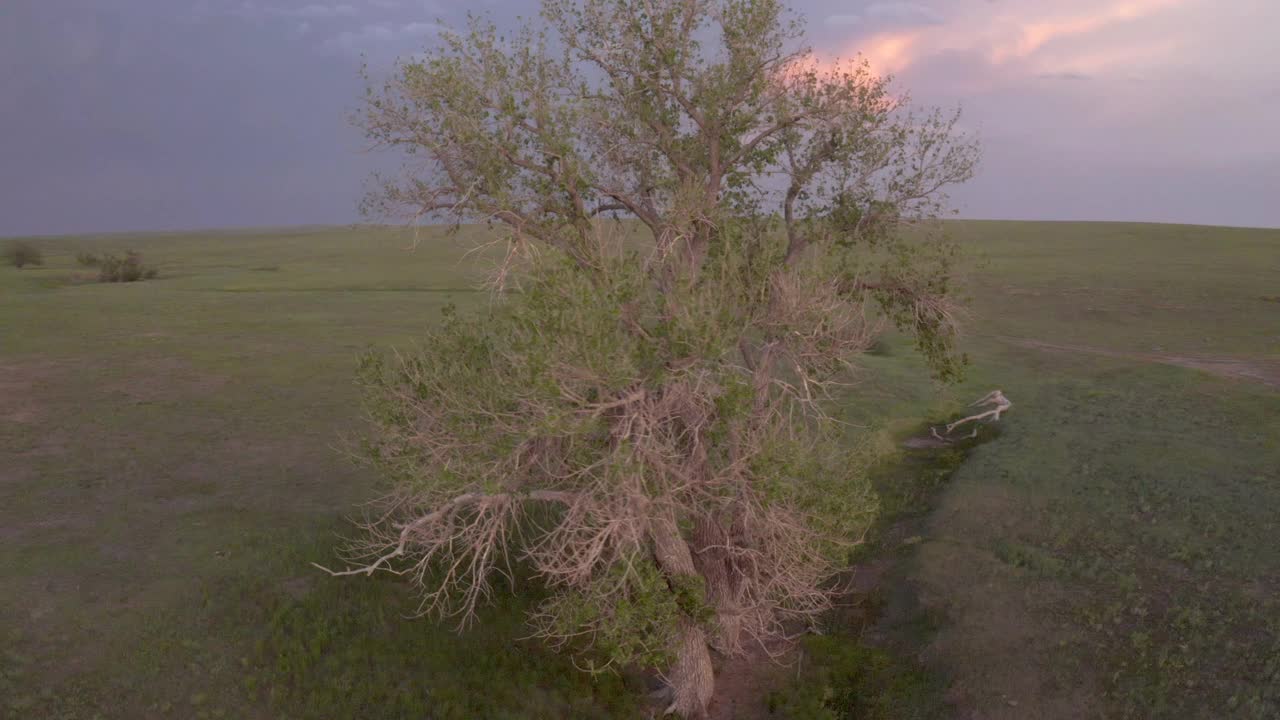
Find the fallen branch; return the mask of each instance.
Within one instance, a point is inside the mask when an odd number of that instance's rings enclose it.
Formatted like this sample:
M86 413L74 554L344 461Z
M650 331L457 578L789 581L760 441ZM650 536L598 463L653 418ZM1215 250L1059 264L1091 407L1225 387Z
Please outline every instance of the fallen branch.
M948 423L945 427L945 433L939 433L937 426L931 429L931 436L945 443L950 443L957 439L970 439L976 437L981 424L985 421L993 422L998 421L1003 413L1011 408L1012 404L998 388L967 407L991 406L988 410ZM951 436L955 429L967 423L975 423L972 432L962 438L956 438Z

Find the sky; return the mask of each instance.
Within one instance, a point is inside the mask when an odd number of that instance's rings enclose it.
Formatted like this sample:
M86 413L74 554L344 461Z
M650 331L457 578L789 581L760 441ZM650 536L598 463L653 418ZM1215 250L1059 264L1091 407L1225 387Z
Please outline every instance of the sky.
M364 91L358 72L363 54L376 74L395 58L433 46L443 26L458 26L469 8L509 25L536 13L536 0L460 2L426 0L0 0L0 236L343 223L359 220L356 207L369 172L391 159L370 152L348 119ZM1280 227L1280 0L792 0L820 62L837 62L860 53L919 104L963 107L965 128L979 133L984 151L977 178L951 194L962 218L1124 220Z

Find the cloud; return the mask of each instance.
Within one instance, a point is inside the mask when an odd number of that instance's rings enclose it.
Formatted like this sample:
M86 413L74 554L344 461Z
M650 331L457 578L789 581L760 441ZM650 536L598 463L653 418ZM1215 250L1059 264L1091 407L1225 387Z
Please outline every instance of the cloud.
M1166 38L1161 40L1137 41L1119 46L1105 46L1097 49L1079 48L1066 53L1050 54L1044 58L1044 63L1061 72L1095 75L1118 69L1150 68L1165 65L1168 59L1178 56L1184 44L1177 38Z
M845 27L863 24L868 22L881 25L888 23L899 25L936 25L944 22L943 15L933 10L915 3L901 2L889 2L887 3L876 3L867 7L863 13L843 14L834 14L824 18L824 24L833 27Z
M1037 74L1038 78L1046 80L1081 81L1090 79L1091 75L1075 72L1045 72Z
M1013 58L1022 58L1034 53L1053 41L1063 38L1086 35L1117 24L1140 19L1172 6L1180 4L1180 0L1129 0L1125 2L1113 2L1090 12L1075 15L1054 17L1022 25L1017 37L995 48L992 54L993 61L998 63Z
M442 26L434 23L418 22L412 22L396 26L384 23L366 25L355 31L343 31L325 43L327 48L351 54L374 53L398 54L412 41L436 35L446 29Z
M895 32L875 35L859 45L856 49L871 65L876 72L885 73L893 73L898 72L912 64L916 58L918 46L922 37L919 32Z
M838 14L829 16L824 19L824 23L829 26L846 26L857 25L863 21L862 16L857 14Z
M877 3L868 7L865 12L866 17L879 20L884 20L913 25L936 25L945 22L943 16L934 10L914 3L896 2L889 3Z
M313 19L319 19L354 16L358 14L356 8L349 4L329 5L311 4L296 8L274 8L271 12L283 17Z
M955 10L955 20L947 23L938 12L914 3L879 3L869 6L861 18L906 23L915 27L883 30L856 39L839 54L862 53L879 73L900 73L924 61L953 51L978 54L993 68L1015 68L1023 75L1071 72L1089 74L1136 62L1159 62L1177 51L1177 38L1157 37L1160 31L1147 28L1147 21L1185 4L1190 0L1056 0L1012 6L975 0L962 1Z
M246 0L237 6L213 9L206 0L196 4L193 10L195 18L220 15L238 17L243 19L260 21L270 19L321 20L359 16L359 10L352 4L324 4L314 3L297 6L285 6L270 4L260 4L251 0Z

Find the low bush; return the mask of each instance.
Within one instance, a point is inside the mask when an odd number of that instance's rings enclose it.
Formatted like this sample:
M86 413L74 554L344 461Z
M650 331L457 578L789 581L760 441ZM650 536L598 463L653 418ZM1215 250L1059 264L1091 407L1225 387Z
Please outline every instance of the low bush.
M85 267L96 267L100 266L102 262L102 258L95 254L87 252L77 253L76 259L78 264Z
M153 266L144 265L141 254L134 251L127 251L123 258L109 253L101 258L99 266L99 282L133 282L157 277L159 271Z
M34 266L43 265L43 253L34 245L25 241L15 241L6 246L3 256L6 263L18 268L22 268L29 265Z

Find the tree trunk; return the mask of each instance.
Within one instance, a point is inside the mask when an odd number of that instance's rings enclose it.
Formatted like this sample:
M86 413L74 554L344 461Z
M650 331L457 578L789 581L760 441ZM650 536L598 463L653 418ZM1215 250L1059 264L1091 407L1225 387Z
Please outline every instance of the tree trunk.
M714 610L716 619L716 630L713 643L718 651L731 656L741 653L741 617L732 576L730 556L726 549L728 538L724 528L713 520L702 518L695 523L692 539L694 565L705 582L707 604Z
M714 689L714 673L705 632L691 618L681 618L672 650L675 658L667 673L667 679L672 691L672 701L666 711L691 719L704 718ZM669 578L677 580L682 577L699 576L687 543L680 533L673 515L669 513L651 522L650 532L658 565Z
M667 675L673 695L671 703L666 710L667 713L674 713L691 720L704 718L714 689L714 674L708 644L703 630L694 622L686 618L681 620L676 641L675 660Z

